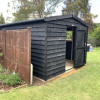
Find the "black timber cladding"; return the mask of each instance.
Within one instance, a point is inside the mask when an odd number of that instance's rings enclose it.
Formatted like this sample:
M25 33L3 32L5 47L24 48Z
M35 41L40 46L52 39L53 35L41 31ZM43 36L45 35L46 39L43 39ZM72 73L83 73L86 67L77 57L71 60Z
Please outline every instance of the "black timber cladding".
M47 45L46 50L47 48L46 52L47 50L46 61L47 61L46 66L46 76L47 78L45 79L48 79L64 72L65 72L65 60L66 44L66 26L62 25L55 24L49 23L47 23L47 29L46 27L47 33L47 37L46 42L47 40Z
M55 76L60 74L64 72L65 70L65 60L66 44L66 32L67 26L72 26L77 27L77 33L81 35L78 35L83 37L82 38L77 36L77 39L78 39L81 40L81 41L76 40L78 41L77 42L76 45L77 45L80 47L84 44L84 40L81 39L85 39L84 38L82 35L85 35L80 33L84 33L83 32L88 30L88 26L82 22L80 22L80 20L72 18L65 18L63 19L56 19L58 20L52 19L51 21L47 22L47 49L46 47L47 54L46 59L47 57L46 70L46 74L47 78L45 79L48 79ZM76 51L76 55L82 55L79 57L80 56L76 56L76 60L78 60L78 64L80 64L79 66L81 66L85 64L86 62L86 54L85 49L81 48ZM78 66L77 63L77 62L74 64ZM82 43L80 42L82 41L82 42ZM87 36L86 37L87 39ZM77 43L80 43L78 44ZM49 52L51 53L48 53Z
M0 26L0 30L3 29L9 30L24 29L28 27L31 27L31 62L34 66L33 69L34 67L33 71L34 69L34 75L38 77L40 76L40 78L45 79L45 62L46 64L45 59L45 57L46 53L45 55L46 49L45 50L46 45L45 38L46 38L46 34L45 30L46 32L45 28L46 26L45 22L41 21L43 22L31 23L33 22L28 23L20 24L22 23L13 24L13 25L11 24L5 25L1 27Z
M61 16L47 17L43 19L41 19L26 21L20 22L8 24L0 25L0 30L3 29L7 29L11 30L18 29L24 29L28 27L31 27L31 61L34 67L34 75L45 80L46 80L62 73L65 71L65 61L66 43L66 30L67 26L73 26L77 27L77 31L85 31L86 33L86 37L85 41L87 42L87 34L88 28L87 24L75 16L71 15L66 15L68 16ZM85 53L84 64L86 63L86 51Z

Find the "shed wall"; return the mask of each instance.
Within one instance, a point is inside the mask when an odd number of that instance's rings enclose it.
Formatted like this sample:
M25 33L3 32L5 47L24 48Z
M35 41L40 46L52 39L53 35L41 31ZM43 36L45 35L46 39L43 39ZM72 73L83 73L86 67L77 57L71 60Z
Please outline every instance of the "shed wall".
M76 26L78 30L87 30L87 27L86 26L75 19L73 18L66 18L68 19L63 19L52 21L49 23L55 24L69 26Z
M22 29L24 29L28 27L31 27L31 63L33 64L34 74L36 76L40 78L45 79L45 56L46 48L45 50L46 46L45 47L46 43L45 40L46 34L46 30L45 26L46 27L44 22L42 23L34 23L24 24L9 26L4 27L0 28L0 30L4 29L9 30L15 30L19 29L17 30Z
M67 18L69 19L64 19L51 21L47 23L47 46L46 50L47 48L47 52L46 59L47 57L46 70L46 80L62 73L65 71L65 63L66 47L66 34L67 26L73 26L77 27L77 31L82 32L82 31L86 31L88 30L87 26L86 26L78 21L72 18ZM85 53L84 65L86 62L86 52L82 53L84 54ZM87 41L86 39L85 41ZM84 56L83 54L82 56Z
M46 80L62 73L65 72L65 62L66 46L66 28L68 28L64 25L61 25L57 24L47 23L47 29L46 27L47 33L47 40L46 38L47 43L46 46L47 44L46 49L47 50L46 52L47 56L46 54L46 63L47 61L46 66Z

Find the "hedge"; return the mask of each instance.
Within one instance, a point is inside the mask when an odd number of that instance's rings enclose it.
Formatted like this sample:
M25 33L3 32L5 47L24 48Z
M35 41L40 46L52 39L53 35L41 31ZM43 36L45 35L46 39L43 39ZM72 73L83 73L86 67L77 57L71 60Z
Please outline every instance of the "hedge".
M100 46L100 38L88 38L88 44L91 44L93 46Z

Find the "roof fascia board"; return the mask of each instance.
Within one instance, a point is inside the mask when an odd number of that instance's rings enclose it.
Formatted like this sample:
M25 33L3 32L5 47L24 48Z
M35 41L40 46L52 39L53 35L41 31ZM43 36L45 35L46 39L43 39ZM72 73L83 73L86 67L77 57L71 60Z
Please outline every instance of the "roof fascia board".
M62 19L68 18L72 18L74 16L70 15L62 15L64 16L61 15L59 16L57 16L45 17L44 18L45 21L50 21Z
M57 16L45 17L44 18L45 21L52 21L61 19L72 18L76 19L78 21L84 25L88 27L87 23L86 23L76 16L74 15L65 15L61 16Z
M29 20L16 22L14 23L2 24L1 23L0 27L10 26L23 24L33 23L43 21L45 20L43 18L41 19Z
M74 15L73 14L73 18L80 22L86 26L88 27L87 23L82 20L76 16Z

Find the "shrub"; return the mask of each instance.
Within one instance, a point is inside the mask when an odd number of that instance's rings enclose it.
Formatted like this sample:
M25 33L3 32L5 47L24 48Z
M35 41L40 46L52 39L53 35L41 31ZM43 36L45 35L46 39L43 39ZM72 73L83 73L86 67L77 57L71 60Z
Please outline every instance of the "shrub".
M5 69L0 63L0 84L4 84L5 83L11 86L15 86L16 85L21 84L22 80L21 77L20 79L18 74L10 74L9 70Z
M11 86L15 86L16 85L21 84L22 80L21 77L20 79L18 74L10 74L6 80L5 79L5 83Z
M4 68L3 67L0 63L0 68Z
M8 70L4 69L2 65L0 63L0 84L3 84L4 83L6 78L7 78L7 73L9 73ZM5 73L6 73L6 74L5 75Z
M1 75L0 73L0 84L6 83L5 82L5 81L7 77L7 75Z
M0 74L3 74L1 75L6 74L6 75L10 74L9 70L5 69L0 63Z
M5 69L2 65L1 62L3 61L0 61L0 84L6 83L7 84L11 86L15 86L16 85L21 84L22 80L21 77L20 79L18 74L10 74L9 70ZM0 47L0 58L4 57L3 56L3 53L1 52L2 50Z
M3 53L1 51L0 56L1 57L3 57Z
M93 32L89 34L89 38L96 38L100 39L100 27L99 25L96 29L95 27Z

